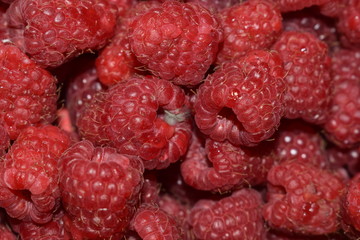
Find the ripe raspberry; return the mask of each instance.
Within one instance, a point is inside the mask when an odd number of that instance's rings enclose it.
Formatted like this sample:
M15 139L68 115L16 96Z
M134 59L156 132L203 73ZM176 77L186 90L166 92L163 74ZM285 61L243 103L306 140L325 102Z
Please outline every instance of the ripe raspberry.
M58 180L59 172L57 168L57 161L61 155L70 145L70 140L68 136L65 132L54 126L47 125L39 127L29 127L22 132L4 157L3 166L0 171L0 184L2 189L0 191L5 193L0 198L0 206L6 209L8 215L14 218L23 219L27 221L31 220L37 223L43 224L51 220L53 212L58 208L60 195L58 184Z
M358 203L360 198L360 174L356 174L351 180L349 184L349 186L347 190L345 199L343 203L344 205L344 213L343 218L347 223L352 225L357 231L360 231L360 207Z
M285 12L296 11L301 10L307 7L316 6L314 5L320 6L327 3L331 1L332 0L305 0L307 1L299 0L271 0L273 3L277 5L281 12Z
M330 59L328 55L328 49L326 44L310 33L305 32L287 31L282 34L273 47L282 56L287 74L285 80L288 86L288 90L285 98L287 106L285 116L292 119L297 118L302 118L307 121L313 123L320 124L326 122L327 112L331 97L331 93L332 81L330 77Z
M186 3L182 3L175 1L166 1L158 8L153 8L144 14L135 18L130 25L129 36L130 45L136 56L139 61L147 66L150 71L164 79L169 80L176 84L190 86L198 85L203 79L205 74L215 59L219 43L222 39L222 32L216 19L208 10L197 4Z
M17 238L17 237L11 230L7 225L3 224L0 221L0 239L3 240L16 240Z
M197 239L211 240L214 239L227 239L231 240L244 239L249 239L258 240L265 239L266 232L261 214L262 201L259 193L252 189L243 189L233 193L230 197L225 197L218 201L208 200L199 200L192 209L189 221L193 228L193 233Z
M99 81L97 73L95 67L90 67L77 75L71 80L68 88L66 94L66 106L69 111L72 122L76 124L77 120L80 116L81 113L86 106L91 100L94 96L94 95L102 90L107 88Z
M106 0L58 0L54 1L50 0L16 0L9 8L7 12L10 27L23 30L20 37L13 33L12 38L23 37L24 41L23 50L35 61L43 67L55 67L84 52L96 50L104 46L109 38L113 36L116 19L116 9Z
M329 164L327 158L325 147L326 142L321 136L316 128L311 125L305 123L301 121L288 120L282 122L279 129L274 137L276 144L275 151L281 163L288 160L292 160L305 163L309 163L319 168L328 168Z
M130 48L130 44L125 31L117 33L110 44L106 46L99 56L96 61L96 68L98 73L99 79L103 84L109 86L113 85L118 82L125 80L135 74L139 72L135 69L141 65L137 60Z
M5 45L0 43L0 93L0 121L6 129L9 135L11 140L15 140L22 130L29 126L36 126L52 122L56 116L56 103L57 99L56 80L51 74L38 66L16 47L12 45Z
M340 199L343 195L345 187L343 183L334 175L309 164L293 161L285 161L279 165L271 168L267 176L268 182L268 201L264 207L263 216L270 226L274 228L302 234L319 235L335 232L339 229Z
M144 176L144 182L143 186L141 190L141 203L152 204L157 204L159 200L159 194L161 185L162 184L158 182L155 172L145 172L143 178Z
M360 2L357 0L349 0L346 5L346 6L341 12L339 15L338 19L339 19L337 27L338 31L343 34L344 38L351 44L360 44L360 26L359 28L360 22Z
M332 76L334 80L334 87L333 94L329 116L329 118L324 127L326 131L326 136L333 142L343 148L350 148L360 144L360 118L359 113L360 109L359 105L360 91L360 70L359 66L360 62L360 50L353 51L353 50L340 49L333 54L332 61Z
M334 18L340 17L339 16L347 5L348 4L348 0L333 0L329 1L320 6L320 11L322 15Z
M240 144L249 146L254 145L261 141L269 138L275 131L279 124L284 112L284 100L285 84L283 79L284 73L281 59L277 53L260 50L255 50L237 61L225 63L216 70L213 74L208 76L204 83L199 87L194 106L196 124L202 132L217 141L227 140L236 145Z
M64 153L59 161L59 166L61 170L60 183L61 197L64 208L66 212L64 220L65 227L72 235L73 239L82 239L86 238L95 239L112 237L118 239L122 237L134 213L136 205L140 196L139 195L143 182L142 174L143 170L141 162L136 158L117 153L116 149L107 147L95 147L88 141L82 141L75 144Z
M271 153L272 145L267 142L258 146L252 148L242 147L236 147L227 141L221 142L217 142L210 139L206 139L205 149L201 144L199 140L195 138L192 143L181 167L181 173L185 182L196 189L210 191L222 192L250 185L256 185L264 182L268 171L274 163L275 156Z
M108 0L106 1L116 6L117 8L117 15L120 17L125 17L131 7L133 7L138 2L135 0Z
M10 139L8 134L6 130L2 124L0 124L0 158L5 154L10 145Z
M144 165L147 169L158 169L165 168L185 154L188 146L191 135L191 130L190 125L187 119L187 111L184 105L186 101L184 93L182 89L165 80L150 77L148 78L132 78L125 82L121 82L115 85L105 92L96 95L94 99L88 106L78 120L78 125L81 135L85 138L91 140L98 144L107 144L116 148L122 153L139 156L142 158Z
M248 51L259 49L264 49L270 47L280 34L282 29L282 18L280 13L271 2L264 0L250 0L225 9L218 14L224 31L224 39L219 52L217 62L221 64L227 60L231 60L237 57L245 55Z
M177 239L183 239L183 235L180 227L173 217L168 214L163 210L155 205L151 205L143 204L137 211L133 219L132 218L131 228L134 229L143 240L162 239L176 240Z
M186 0L186 2L190 2L197 3L208 9L212 12L216 13L226 8L228 8L240 2L237 0Z
M360 170L360 147L358 147L347 149L341 148L337 146L330 145L330 147L328 147L326 151L329 162L332 169L338 169L345 166L350 175L356 175Z

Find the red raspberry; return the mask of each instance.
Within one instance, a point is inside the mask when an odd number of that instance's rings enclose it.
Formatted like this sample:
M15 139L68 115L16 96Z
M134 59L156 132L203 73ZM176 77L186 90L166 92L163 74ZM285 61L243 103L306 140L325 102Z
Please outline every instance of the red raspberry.
M280 13L271 2L264 0L249 0L225 9L218 14L224 31L224 40L221 46L221 48L218 54L218 63L222 63L228 60L230 60L243 55L252 50L269 48L280 34L282 29L282 18Z
M160 208L153 205L143 204L137 211L132 221L131 226L138 234L143 240L164 239L175 240L179 239L183 239L183 234L180 227L174 218L168 214Z
M141 65L137 60L130 47L129 41L126 35L125 31L117 33L110 44L106 46L99 56L96 61L96 68L98 73L99 79L102 83L108 86L113 85L118 82L125 80L135 74L140 72L135 69Z
M208 10L197 4L186 3L182 3L175 1L166 1L158 8L152 8L147 12L135 18L130 25L130 29L129 38L131 47L139 61L147 66L150 71L164 79L169 80L176 84L190 86L196 85L202 81L206 72L215 59L218 48L218 45L222 38L222 32L216 19Z
M87 105L93 99L94 95L103 90L107 88L99 81L97 73L95 67L90 67L77 75L71 80L69 86L66 91L66 106L69 111L72 122L76 124L78 118L83 110Z
M344 206L344 213L343 218L346 222L347 223L354 227L356 231L360 231L360 207L359 203L360 195L360 175L358 172L351 180L348 187L346 194L346 196L343 202Z
M15 140L22 130L29 126L36 126L52 122L56 116L56 104L57 98L56 80L51 74L37 65L16 47L12 45L5 45L0 43L0 93L0 120L6 129L9 135L11 140Z
M108 0L106 1L116 6L117 8L117 15L120 17L125 17L131 7L133 7L136 3L137 5L137 0Z
M208 200L201 200L196 203L192 209L189 221L193 228L193 233L197 239L211 240L214 239L227 239L231 240L246 239L261 240L265 238L266 231L264 227L264 223L261 214L262 201L259 193L252 189L243 189L233 193L230 197L225 197L218 201Z
M145 172L143 178L144 176L144 183L141 192L141 203L152 204L157 204L159 200L159 194L161 185L162 184L158 182L155 172Z
M186 2L190 2L197 3L208 9L212 12L216 13L221 11L223 9L228 8L240 2L237 0L186 0Z
M283 230L302 234L317 235L327 234L337 231L339 228L340 200L343 195L345 188L344 184L334 175L324 170L319 169L312 165L294 161L285 161L279 165L271 168L267 176L268 182L268 201L264 207L263 215L265 219L271 227Z
M343 148L350 148L360 144L360 118L359 114L360 108L360 79L360 70L359 66L360 62L360 50L352 50L340 49L334 53L332 59L332 76L334 80L334 88L330 111L329 118L325 125L326 135L332 142Z
M16 240L17 238L17 237L11 230L7 225L3 224L0 221L0 239L3 240Z
M289 121L283 121L279 129L274 137L276 144L275 150L280 162L283 162L289 160L294 160L300 162L309 163L319 168L328 168L329 164L327 158L325 147L326 142L321 136L316 128L311 125L305 123L301 121L287 120Z
M281 12L285 12L296 11L301 10L307 7L310 7L316 5L320 6L329 2L333 0L270 0L275 3L281 11Z
M62 203L66 212L64 220L65 227L72 235L74 239L79 239L90 238L95 239L112 237L118 239L123 235L134 213L143 181L142 175L143 171L142 165L138 159L117 153L116 149L107 147L95 147L88 141L82 141L75 144L64 153L59 161L59 165L61 170L60 183L61 195Z
M171 163L175 162L186 152L191 135L191 130L187 118L187 110L183 107L186 101L184 93L182 89L165 80L150 77L148 78L132 78L125 82L121 82L115 85L107 91L97 95L85 110L79 119L77 124L82 136L99 144L107 144L116 148L122 153L140 156L143 160L144 164L147 169L158 169L165 168Z
M329 159L330 165L332 169L338 169L345 166L347 170L350 174L355 175L359 172L360 172L360 147L358 147L347 149L340 148L337 146L331 146L327 148L327 158Z
M330 59L328 55L328 48L326 44L310 33L305 32L285 31L280 37L272 48L279 52L283 59L285 65L285 69L287 73L285 79L288 86L288 90L285 97L287 105L285 117L290 118L302 118L307 121L313 123L320 124L326 122L327 112L331 97L331 93L332 81L330 77Z
M5 128L0 123L0 158L5 154L7 150L10 146L10 139L8 134Z
M338 31L342 33L347 41L351 44L360 44L360 26L359 28L360 22L360 2L357 0L349 0L347 3L345 8L343 9L339 15L338 19L339 19L337 27Z
M60 197L58 182L59 172L57 168L57 162L62 153L70 146L70 140L68 136L65 132L54 126L48 125L40 127L29 127L22 132L9 150L4 159L0 172L1 192L5 192L0 199L0 206L6 209L7 213L14 218L23 219L27 221L31 220L37 223L43 224L51 220L54 211L58 208Z
M332 0L330 1L329 1L320 6L320 10L323 15L335 18L339 17L339 16L347 5L348 4L348 0Z
M104 46L109 38L113 36L116 19L116 9L105 0L58 0L54 1L50 0L16 0L8 9L7 14L10 20L9 24L11 28L23 30L22 36L24 39L23 49L31 58L44 67L55 67L84 52L96 50ZM17 38L16 34L11 37Z
M202 190L223 192L249 185L255 185L265 182L267 172L274 163L275 156L271 153L272 145L267 142L256 147L251 148L243 147L236 147L227 141L221 142L217 142L210 139L206 139L205 149L201 144L199 140L195 138L192 143L181 167L181 172L185 182L196 189Z
M260 50L255 50L235 62L228 62L219 67L213 74L208 76L204 83L199 87L194 106L196 124L202 132L217 141L227 140L236 145L240 144L249 146L254 145L261 141L269 138L275 131L279 124L284 112L284 100L285 84L283 79L284 73L281 59L277 53Z

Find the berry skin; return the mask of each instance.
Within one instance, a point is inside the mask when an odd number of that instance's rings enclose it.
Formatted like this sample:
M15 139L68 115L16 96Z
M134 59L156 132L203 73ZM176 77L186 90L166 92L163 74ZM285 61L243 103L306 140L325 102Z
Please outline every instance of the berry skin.
M54 1L50 0L17 0L8 8L7 13L9 19L9 27L22 30L21 37L14 33L12 37L16 38L23 37L23 43L22 49L35 61L43 67L55 67L60 65L66 61L83 53L96 50L104 46L109 38L113 36L116 22L116 8L105 0L58 0Z
M349 0L344 8L339 15L338 18L339 19L337 27L338 31L343 34L343 36L346 40L348 42L353 45L357 45L357 47L360 43L359 39L360 37L360 26L359 28L360 20L360 2L356 0Z
M7 150L10 146L10 139L8 134L5 128L0 123L0 158L5 154Z
M263 214L264 218L272 228L280 229L287 232L289 231L301 234L318 235L327 234L337 231L339 228L340 201L344 193L345 187L341 180L331 173L324 170L319 169L312 165L294 161L285 161L279 165L271 167L267 177L268 183L268 202L264 205Z
M280 34L282 30L282 18L280 13L270 1L264 0L253 0L249 1L244 1L244 2L225 9L218 14L224 31L224 40L222 43L218 56L217 62L220 64L237 57L243 56L248 52L252 50L265 49L270 47Z
M292 119L297 118L302 118L310 123L320 124L326 122L327 112L331 98L332 81L330 75L330 59L328 55L328 46L309 32L285 31L273 46L274 50L278 51L283 59L286 73L285 81L287 82L288 90L285 96L286 106L287 104L285 117Z
M51 220L54 211L59 207L60 193L58 186L58 182L59 172L57 168L57 162L62 153L70 146L71 142L67 133L52 125L37 127L29 127L22 132L13 144L4 158L3 165L0 169L0 186L2 194L0 198L0 206L4 208L11 217L27 221L31 220L36 223L42 224Z
M184 155L188 147L191 136L191 126L187 119L187 111L184 106L186 102L185 94L181 88L174 85L168 81L151 77L146 78L132 78L125 82L120 82L104 92L97 94L85 110L79 119L77 125L83 137L92 141L96 144L106 144L118 149L121 153L140 156L146 169L159 169L166 168L169 164L177 161L180 157Z
M214 140L219 141L229 140L232 144L252 146L272 136L276 129L279 125L285 109L284 102L284 96L286 88L283 78L284 74L282 62L278 54L272 51L254 50L236 61L226 63L219 67L213 74L208 76L204 83L199 87L194 105L195 118L196 124L202 132Z
M210 10L210 11L215 13L219 12L224 9L232 6L238 3L240 1L236 0L186 0L186 2L198 3L199 4Z
M116 149L107 147L95 147L88 141L82 141L75 144L64 153L59 161L59 167L61 171L60 181L61 197L64 208L66 212L64 222L66 230L69 231L74 239L82 239L87 238L94 239L114 237L119 240L126 230L133 215L140 195L139 195L143 182L143 167L141 163L137 158L124 155L117 153Z
M15 140L22 130L29 126L36 126L52 122L56 116L56 104L57 98L56 79L48 72L40 67L31 60L15 46L11 45L7 45L0 43L0 105L0 121L6 129L11 140Z
M143 64L155 75L179 85L192 86L199 84L203 79L205 74L215 59L219 43L222 39L222 31L216 19L208 10L197 4L187 3L182 3L175 1L166 1L158 8L152 8L147 12L135 18L130 25L129 38L131 48L139 61Z
M264 227L264 223L261 214L262 201L259 193L252 189L242 189L235 192L229 197L225 197L218 201L208 200L201 200L196 203L191 210L189 221L193 229L192 230L196 238L200 240L224 239L231 240L245 239L260 240L265 239L265 235L266 231Z
M300 162L309 163L319 168L328 168L329 166L325 149L325 139L323 139L316 128L311 125L301 121L294 120L282 121L279 129L274 137L276 144L275 151L278 157L279 162L283 162L288 160L292 160Z
M356 174L351 180L349 183L349 186L347 190L344 202L343 201L344 207L344 214L343 219L353 226L356 230L356 231L360 231L360 210L358 202L359 202L360 196L360 174Z
M271 0L273 3L277 5L281 12L285 12L296 11L301 10L307 7L310 7L316 5L320 6L329 2L331 2L331 0L305 0L307 1L301 0Z
M271 152L271 143L267 142L258 146L252 148L242 147L238 147L233 145L227 141L219 142L206 138L205 147L201 145L200 140L193 137L193 141L185 158L181 165L181 173L185 182L189 185L197 189L201 190L217 192L223 192L239 188L250 185L256 185L265 182L267 173L273 164L275 157Z
M17 236L13 233L10 228L0 222L0 240L16 240L17 238Z
M142 240L174 240L183 239L182 231L175 219L160 208L154 205L143 204L137 211L133 219L132 218L131 228L135 230Z

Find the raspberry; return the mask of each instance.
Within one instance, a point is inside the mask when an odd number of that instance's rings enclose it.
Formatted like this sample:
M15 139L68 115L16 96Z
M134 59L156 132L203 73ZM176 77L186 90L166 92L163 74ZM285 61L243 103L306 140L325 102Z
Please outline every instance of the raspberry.
M160 184L157 179L157 177L155 173L153 172L145 172L144 175L144 183L141 192L141 203L152 204L157 204L159 200Z
M5 45L0 43L0 105L0 121L6 129L9 135L11 140L15 140L22 130L29 126L37 126L43 124L51 123L56 118L56 104L57 98L56 79L48 72L40 67L32 61L16 47L12 45Z
M240 1L236 0L188 0L185 2L190 2L197 3L208 9L212 12L216 13L221 11L223 9L228 8L238 3Z
M130 47L129 41L126 35L126 31L120 32L113 38L111 43L105 47L99 56L96 61L96 68L98 73L99 79L102 83L108 86L113 85L118 82L126 79L139 72L135 69L140 66L140 64L131 50Z
M359 44L360 42L359 40L360 36L360 26L359 28L360 20L360 2L356 0L349 0L346 5L346 6L341 12L339 15L338 19L339 19L337 27L338 31L342 33L347 41L351 44Z
M328 168L329 166L325 149L325 141L318 132L318 129L317 129L311 125L301 121L288 120L281 123L281 125L279 129L274 137L276 142L276 153L279 158L279 162L283 162L288 160L292 160L300 162L309 163L319 168Z
M10 146L10 139L8 134L5 128L0 123L0 158L5 154L7 150Z
M360 174L356 174L351 180L349 184L349 186L347 190L345 199L343 203L344 205L344 214L343 219L353 226L357 231L360 231L360 207L358 203L360 198Z
M23 37L24 44L22 47L31 58L43 67L55 67L84 52L96 50L104 46L109 38L113 36L116 19L116 9L105 0L58 0L54 1L50 0L18 0L11 4L7 12L9 20L9 26L15 29L22 29L21 36L14 34L10 37Z
M307 7L315 6L316 5L320 6L327 3L333 1L331 0L305 0L307 1L299 0L272 0L270 1L274 2L281 11L281 12L285 12L296 11L301 10Z
M242 239L252 239L256 240L265 239L265 232L264 223L261 214L262 201L259 193L252 189L242 189L235 192L229 197L225 197L218 201L208 200L201 200L197 202L191 210L191 213L189 221L193 229L192 230L196 238L209 240L216 239L227 239L231 240Z
M108 0L106 1L116 6L117 8L117 15L120 17L125 17L131 7L132 7L136 4L136 0Z
M328 158L331 165L332 169L335 169L340 168L345 166L349 173L353 175L356 175L357 171L358 173L360 169L360 147L358 147L347 149L341 148L337 146L335 146L329 145L331 146L327 148L327 158Z
M184 93L182 89L165 80L149 77L151 78L132 78L125 82L120 82L112 87L107 91L98 95L88 106L79 119L78 124L79 129L82 136L99 144L107 144L116 148L122 153L141 156L144 164L147 169L158 169L165 168L171 163L175 162L186 152L191 135L191 129L186 117L187 111L184 107L186 101Z
M199 87L194 106L196 124L202 132L217 141L227 140L236 145L240 144L250 146L255 144L272 136L279 124L284 112L284 100L285 84L283 79L284 73L281 59L277 53L260 50L255 50L237 61L225 63L216 70L213 74L208 76L204 83Z
M61 170L60 183L61 197L64 208L66 212L64 220L65 227L72 235L74 239L92 238L94 239L115 237L120 239L127 228L135 209L143 182L142 174L143 170L142 165L137 158L124 155L117 153L116 149L108 147L95 147L88 141L82 141L75 144L64 153L59 161L59 166Z
M215 59L219 43L222 39L222 32L216 19L208 10L197 4L186 3L182 3L175 1L166 1L158 8L152 8L147 12L135 18L130 25L129 36L130 45L139 62L143 63L154 74L164 79L169 80L176 84L190 86L198 85L203 79L205 74Z
M330 103L332 82L330 75L330 59L327 52L328 48L326 44L310 33L306 32L287 31L282 34L273 47L282 56L287 74L285 80L288 86L288 90L285 98L287 106L286 110L285 117L292 119L297 118L302 118L310 123L320 124L326 121L326 114Z
M245 55L248 52L252 50L269 48L281 33L282 27L282 18L280 13L271 2L264 0L250 0L225 9L218 14L224 31L224 40L222 43L218 56L217 62L222 63L233 58Z
M263 215L265 219L271 227L289 232L289 231L302 234L317 235L332 233L339 229L340 200L343 195L345 188L344 184L334 175L324 170L319 169L312 165L295 161L286 161L277 166L273 166L270 170L267 177L268 183L268 201L265 205L263 211Z
M58 208L60 198L60 194L58 186L58 180L59 172L57 168L57 161L61 155L70 145L70 140L67 134L55 126L47 125L40 127L29 127L22 132L4 157L3 165L0 169L0 191L5 193L0 198L0 206L6 209L7 213L14 218L23 219L27 221L31 220L37 223L43 224L51 220L53 212Z
M360 50L355 51L349 50L341 49L333 54L332 61L332 76L334 80L334 87L331 105L329 112L329 118L324 127L326 131L326 136L334 143L343 148L350 148L359 145L360 141L360 118L359 114L360 110L359 104L360 92L360 70L359 66L360 62Z
M11 230L10 228L5 225L0 222L0 239L3 240L16 240L17 238L17 237Z
M91 67L76 75L70 82L70 84L66 91L66 107L68 108L73 125L76 124L78 118L85 107L89 103L96 93L101 92L99 91L103 90L107 88L99 81L97 73L95 67Z
M227 141L221 142L217 142L210 139L206 139L205 149L198 139L194 139L184 160L181 166L181 172L185 182L196 189L202 190L222 192L243 187L245 185L255 185L265 182L267 172L274 163L275 156L271 154L271 144L267 143L252 148L242 147L236 147Z

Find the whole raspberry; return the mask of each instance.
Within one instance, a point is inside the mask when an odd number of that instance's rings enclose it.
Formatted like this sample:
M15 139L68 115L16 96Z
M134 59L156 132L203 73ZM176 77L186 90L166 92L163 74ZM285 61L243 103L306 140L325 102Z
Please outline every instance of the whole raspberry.
M331 173L320 169L310 164L294 161L285 161L279 165L271 167L267 177L268 181L268 201L265 205L263 211L263 215L265 219L271 227L289 232L294 232L302 234L317 235L327 234L337 231L339 227L340 201L345 189L345 187L341 180Z
M72 235L73 239L82 239L87 238L94 239L114 237L119 240L126 230L133 215L139 198L139 194L143 183L143 168L141 163L137 158L124 155L117 153L116 149L108 147L95 147L88 141L82 141L75 144L64 153L59 161L59 165L61 173L60 178L60 186L62 203L66 212L64 220L65 227Z
M109 86L113 85L118 82L125 80L135 74L141 72L136 69L142 65L137 61L137 60L130 47L129 41L125 31L120 31L112 40L112 42L103 49L96 61L96 68L98 73L99 79L103 84Z
M36 126L52 122L55 119L57 106L56 107L57 98L56 79L47 71L39 67L36 63L31 60L15 46L0 44L0 121L6 129L9 135L11 140L15 140L22 130L29 126Z
M235 192L229 197L225 197L218 201L208 200L201 200L197 202L191 210L191 214L189 220L193 232L196 238L201 240L224 239L232 240L245 239L261 240L265 238L266 231L264 227L264 223L261 214L262 201L261 198L260 193L252 189L242 189Z
M141 239L145 240L162 239L167 239L172 240L183 239L183 234L179 225L171 215L167 214L164 210L154 205L144 204L140 206L131 222L131 228L135 230Z
M58 182L59 172L57 166L57 162L62 153L70 146L70 140L68 134L53 125L47 125L39 127L29 127L22 132L13 144L4 158L3 165L0 169L0 184L2 189L0 191L5 193L0 198L0 206L6 210L9 216L27 221L31 220L37 223L43 224L51 220L54 211L59 207L60 193L58 186Z
M283 59L286 73L285 81L287 82L288 90L285 96L286 104L286 110L285 117L292 119L297 118L302 118L307 121L313 123L320 124L326 122L327 112L331 98L332 81L330 75L330 58L328 55L328 48L326 44L310 33L306 32L286 31L280 37L273 46L274 50L278 51Z
M256 185L265 182L267 173L273 164L275 157L272 153L271 143L267 142L258 146L252 148L242 147L238 147L233 145L227 141L222 142L218 142L210 139L206 139L205 147L201 145L199 139L193 137L193 141L185 158L181 165L181 173L185 182L196 189L217 192L223 192L239 188L250 185Z
M285 109L284 104L284 95L286 88L283 78L284 74L282 62L278 54L272 51L254 50L236 61L226 63L219 67L213 74L209 75L203 84L199 87L194 105L195 119L197 125L202 132L217 141L229 140L232 144L253 145L272 136L276 129L279 125Z
M280 13L271 2L264 0L248 0L225 9L218 14L224 31L224 40L222 43L218 56L217 62L222 63L233 58L245 55L248 52L252 50L269 48L281 33L282 27L282 18Z
M54 1L50 0L17 0L11 4L7 12L10 27L23 30L20 37L17 32L11 36L15 38L22 37L23 41L22 49L35 61L43 67L55 67L82 53L96 50L104 46L109 38L113 36L116 19L116 8L106 0L58 0Z
M316 6L314 5L320 6L329 2L331 2L331 0L305 0L307 1L301 0L271 0L273 3L277 5L281 12L285 12L296 11L301 10L307 7Z
M350 43L350 45L355 44L359 45L360 43L360 26L359 28L360 22L360 2L357 0L349 0L346 5L346 6L341 12L338 17L338 23L337 28L340 33L342 33L346 41Z
M174 85L168 81L151 77L146 78L132 78L125 82L120 82L106 91L95 96L78 120L78 125L81 135L85 138L91 140L97 144L106 144L115 147L122 153L136 155L142 158L144 165L147 169L158 169L165 168L185 154L188 146L191 135L191 127L187 117L187 110L184 106L186 102L185 95L182 89Z
M66 91L66 103L65 101L66 106L69 111L71 120L73 124L76 124L78 118L83 110L91 100L94 96L96 94L102 90L105 90L106 88L99 80L97 72L95 67L90 67L77 75L71 80L68 87Z
M317 129L313 126L304 122L295 120L282 121L279 129L275 135L275 151L281 163L288 160L292 160L300 162L309 163L319 168L328 168L329 164L327 158L325 147L326 142L319 133L319 129Z
M332 100L329 112L329 118L324 127L326 131L326 136L333 142L343 148L350 148L360 144L360 117L358 113L360 110L360 99L359 101L360 93L360 70L359 66L360 62L360 50L352 50L340 49L334 53L332 59L332 75L334 82L334 87Z
M129 34L129 39L131 47L140 63L145 64L148 69L156 75L180 85L193 86L199 84L203 79L205 74L215 59L219 43L222 39L222 32L216 19L208 10L198 4L186 3L182 3L175 1L166 1L158 8L152 8L147 12L135 18L130 25Z

